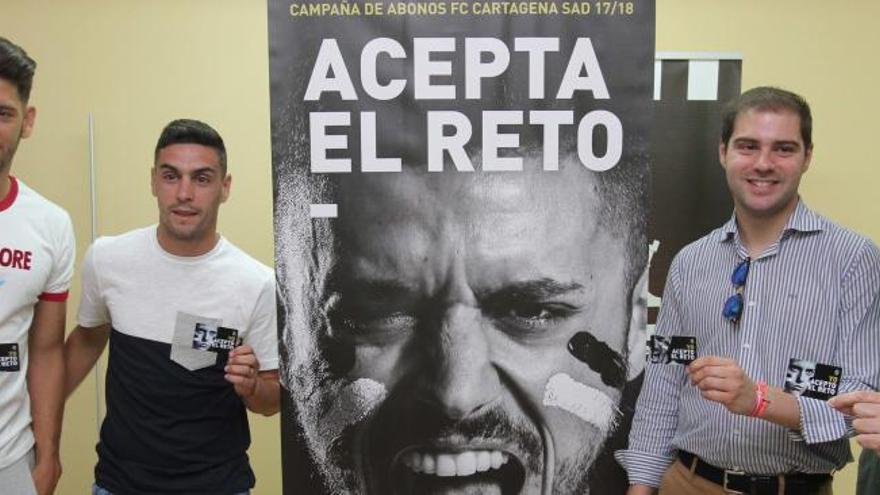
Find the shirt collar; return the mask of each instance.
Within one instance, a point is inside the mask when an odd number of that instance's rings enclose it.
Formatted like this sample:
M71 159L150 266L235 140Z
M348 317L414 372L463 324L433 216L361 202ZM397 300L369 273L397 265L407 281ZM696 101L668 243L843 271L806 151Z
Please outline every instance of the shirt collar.
M0 199L0 212L4 211L12 207L18 195L19 191L19 187L18 182L15 177L10 175L8 178L10 183L10 187L5 197Z
M788 221L784 231L813 232L824 230L824 223L822 218L817 214L808 208L803 201L799 199L795 210Z
M787 232L791 231L804 232L812 232L821 231L825 228L821 217L806 206L803 200L799 198L795 209L789 218L783 231L783 236ZM738 227L736 221L735 211L727 221L717 230L716 241L721 242L730 241L738 236Z

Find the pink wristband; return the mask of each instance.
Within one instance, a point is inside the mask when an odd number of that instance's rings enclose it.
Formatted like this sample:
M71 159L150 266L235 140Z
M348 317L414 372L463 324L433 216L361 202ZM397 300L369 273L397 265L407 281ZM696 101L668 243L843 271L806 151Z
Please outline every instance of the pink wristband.
M761 417L766 410L770 402L768 398L769 392L769 388L765 381L758 381L756 384L756 395L755 406L749 416L754 417Z

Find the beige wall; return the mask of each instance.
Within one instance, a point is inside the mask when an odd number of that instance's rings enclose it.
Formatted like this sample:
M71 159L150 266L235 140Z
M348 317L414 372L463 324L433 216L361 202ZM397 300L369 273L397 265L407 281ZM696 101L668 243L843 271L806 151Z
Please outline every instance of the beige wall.
M221 232L266 263L272 263L270 159L267 41L265 2L261 0L79 0L71 3L42 0L0 0L0 33L22 44L40 63L32 100L39 110L35 135L21 146L12 171L71 212L78 235L79 259L89 242L87 116L90 111L95 118L99 234L113 234L156 221L156 212L147 181L152 149L161 127L174 117L193 116L214 124L226 139L234 181L231 199L221 210ZM743 54L743 87L769 83L789 87L807 96L814 108L816 148L812 167L801 188L809 204L827 215L880 241L876 190L880 176L871 152L878 128L869 118L880 113L880 102L873 87L879 72L873 64L880 41L872 22L880 15L880 3L852 0L833 2L806 2L802 0L657 0L657 51L731 51ZM96 384L87 382L73 397L67 407L62 452L65 471L59 494L85 493L92 478L96 432ZM251 418L254 440L251 451L258 480L256 494L280 494L278 418ZM838 479L838 493L853 493L851 472ZM78 286L69 307L77 307Z

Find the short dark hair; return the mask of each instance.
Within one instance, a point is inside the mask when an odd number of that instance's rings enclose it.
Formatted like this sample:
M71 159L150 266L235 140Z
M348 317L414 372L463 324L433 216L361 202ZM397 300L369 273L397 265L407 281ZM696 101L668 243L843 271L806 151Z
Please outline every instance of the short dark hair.
M778 111L787 110L795 113L799 116L801 136L805 147L805 152L812 148L812 120L810 107L803 97L790 91L775 87L767 86L753 88L745 92L727 104L722 115L722 123L721 142L727 146L732 135L737 116L749 110L768 111Z
M34 75L37 63L20 47L0 35L0 78L11 82L16 88L22 102L26 104L29 99Z
M158 158L160 150L174 144L197 144L212 148L217 152L219 164L222 172L225 176L227 169L227 161L225 144L219 133L208 124L194 119L177 119L166 125L157 142L154 154L154 165Z

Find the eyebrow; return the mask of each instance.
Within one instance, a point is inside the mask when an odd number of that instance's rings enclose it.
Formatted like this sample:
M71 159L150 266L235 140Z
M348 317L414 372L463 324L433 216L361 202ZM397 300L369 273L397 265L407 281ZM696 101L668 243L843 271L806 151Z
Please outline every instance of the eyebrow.
M795 140L776 140L771 143L773 146L786 145L794 146L800 149L801 145L800 142ZM743 144L747 143L751 144L760 142L760 140L755 138L745 137L740 137L733 139L733 144Z
M582 291L584 286L576 282L564 283L548 278L542 278L540 279L515 282L509 283L498 289L487 291L480 291L476 294L479 300L484 301L538 301Z
M796 141L786 140L782 140L778 141L774 141L773 144L774 146L785 145L793 146L797 148L801 148L801 146L800 142Z
M513 282L493 290L483 290L474 292L480 302L488 301L495 302L538 301L550 298L563 296L582 291L585 287L577 282L564 283L548 278L541 279ZM411 297L418 289L414 286L395 279L349 279L339 276L331 275L328 281L328 292L352 292L375 299L390 298Z
M207 173L216 174L219 172L211 167L202 167L192 171L191 171L189 175L197 175L201 173ZM159 169L172 171L176 173L181 174L181 172L178 168L170 164L165 163L157 165Z
M340 266L335 266L328 275L326 282L325 294L353 294L359 296L367 296L375 299L380 298L389 298L410 295L417 291L416 287L398 280L390 278L371 278L349 277Z

